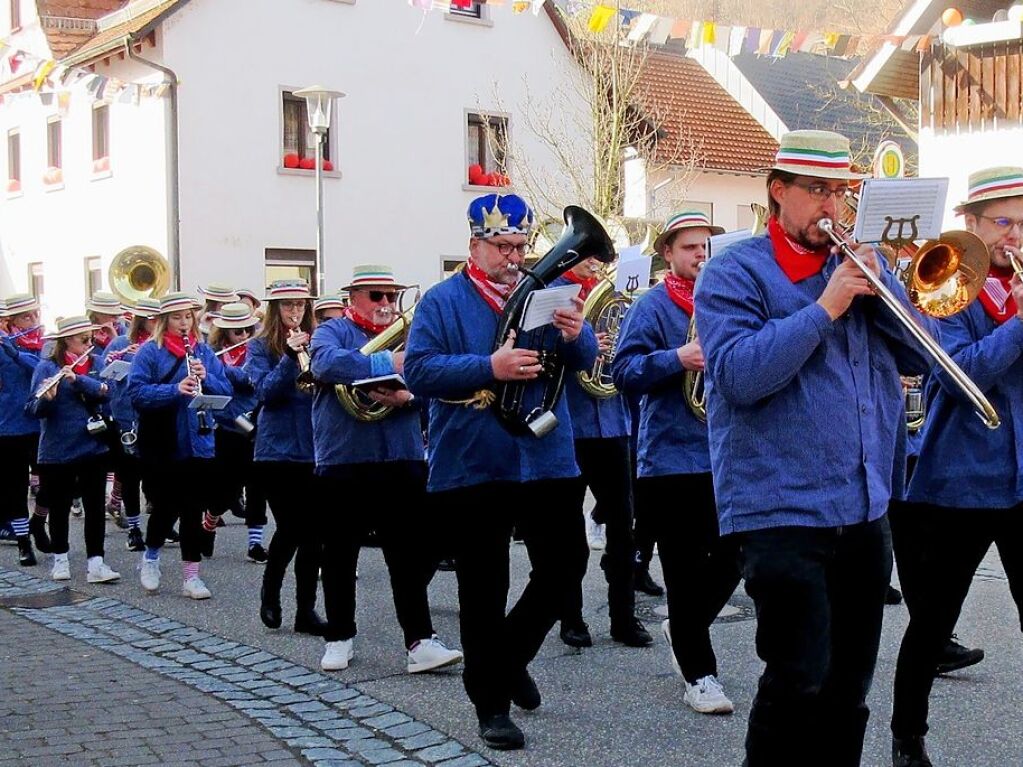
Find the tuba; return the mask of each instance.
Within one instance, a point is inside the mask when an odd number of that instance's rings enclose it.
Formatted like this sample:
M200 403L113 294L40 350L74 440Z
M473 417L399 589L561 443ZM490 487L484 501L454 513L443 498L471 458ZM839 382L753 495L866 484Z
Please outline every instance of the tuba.
M170 270L166 259L154 250L144 246L133 246L121 251L113 260L108 271L108 281L112 289L123 302L129 305L135 305L140 298L156 298L166 293L169 287L170 277Z
M531 433L537 437L543 437L557 426L557 419L553 412L563 390L565 367L557 351L559 335L549 324L521 334L519 329L528 300L533 291L541 289L587 258L593 257L606 264L615 258L614 245L603 226L592 214L578 206L568 206L564 211L565 229L559 241L530 269L523 268L523 277L510 295L499 320L494 349L500 349L512 332L516 333L517 347L534 349L539 352L542 369L536 382L497 382L493 404L499 420L510 432L517 434ZM542 382L543 386L539 400L527 402L526 391L535 392L528 384Z

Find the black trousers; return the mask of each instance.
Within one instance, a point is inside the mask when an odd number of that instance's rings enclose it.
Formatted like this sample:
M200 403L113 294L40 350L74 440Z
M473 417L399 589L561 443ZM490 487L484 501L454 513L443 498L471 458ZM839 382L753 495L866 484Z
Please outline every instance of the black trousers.
M142 471L138 456L126 454L119 440L112 440L111 455L116 478L120 484L122 500L126 517L138 517L141 512L141 493Z
M0 521L28 518L28 495L30 466L34 465L38 449L39 434L4 436L0 437L0 481Z
M891 726L894 736L900 738L925 735L927 731L928 702L939 654L955 626L976 570L992 544L996 545L1009 583L1010 590L1023 626L1023 503L1007 509L960 509L920 504L916 514L903 520L904 533L912 535L919 554L919 580L913 600L908 602L910 621L901 644L895 676L893 713Z
M41 486L46 488L49 504L49 528L53 554L66 554L69 550L69 516L74 497L80 492L84 510L84 529L87 557L104 556L106 477L109 459L106 454L63 464L39 464Z
M717 675L717 664L710 636L710 626L739 583L738 541L735 536L720 537L712 477L710 473L642 477L637 482L637 493L650 514L665 581L673 650L685 678L691 684L708 675Z
M872 522L837 528L780 527L739 534L746 589L755 602L757 617L756 649L765 666L749 716L745 764L749 767L817 767L823 758L830 767L859 766L869 710L865 701L871 685L879 646L884 599L892 568L890 533L886 517Z
M271 462L258 462L255 469L265 490L275 522L275 531L269 545L268 556L263 581L267 599L273 604L279 604L281 587L288 565L295 558L296 603L299 612L315 609L317 585L323 550L325 500L321 492L321 479L315 475L313 463Z
M562 611L568 590L573 587L575 567L565 553L585 543L584 521L575 503L576 483L569 478L522 483L490 482L435 494L436 506L454 543L459 594L461 639L464 656L463 684L480 717L509 712L510 705L510 684L535 656ZM511 610L507 611L509 584L509 549L513 525L522 534L532 567L528 584Z
M592 516L596 523L606 525L607 546L600 562L608 587L609 612L612 629L619 625L626 626L634 617L635 599L633 585L634 563L632 473L628 437L598 439L580 439L575 441L576 459L582 474L575 482L574 508L582 515L587 486L597 500ZM581 621L583 604L582 587L589 556L589 549L585 539L574 543L564 554L574 558L578 578L570 592L562 620Z
M153 499L153 512L148 518L145 541L147 548L161 549L176 520L180 519L179 529L181 560L185 562L200 562L202 558L201 552L202 518L204 512L210 507L212 486L215 481L212 459L190 458L178 461L168 461L152 465L143 465L148 497Z
M266 482L257 481L257 472L261 469L253 463L254 443L250 437L219 426L215 432L215 470L217 478L215 485L211 513L221 516L238 502L244 488L246 496L245 518L247 526L266 525Z
M326 642L346 640L356 636L356 571L361 544L369 528L376 531L389 573L397 619L403 631L406 648L433 634L427 591L437 561L430 525L423 525L421 519L425 503L427 468L424 461L391 461L320 468L325 498L343 501L343 507L326 514L323 578L327 623Z

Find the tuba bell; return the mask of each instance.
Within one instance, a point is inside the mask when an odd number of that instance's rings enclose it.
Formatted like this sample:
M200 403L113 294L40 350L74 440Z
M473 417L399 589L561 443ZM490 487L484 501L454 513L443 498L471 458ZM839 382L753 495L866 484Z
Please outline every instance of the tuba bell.
M144 246L132 246L120 252L112 261L108 271L108 281L113 292L126 304L134 306L141 298L156 298L165 294L169 288L170 278L170 270L167 260L156 251Z

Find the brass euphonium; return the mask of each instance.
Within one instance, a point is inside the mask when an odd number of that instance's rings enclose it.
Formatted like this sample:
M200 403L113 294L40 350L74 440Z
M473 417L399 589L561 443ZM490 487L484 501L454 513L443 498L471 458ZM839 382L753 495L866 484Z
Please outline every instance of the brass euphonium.
M599 353L591 369L577 372L579 384L586 393L598 399L608 398L618 393L611 377L611 367L616 351L621 326L627 311L633 300L632 296L616 292L615 287L616 266L611 265L602 273L600 281L586 299L583 310L584 316L597 334L607 333L610 346L608 350Z
M361 391L347 384L336 384L334 387L337 398L346 411L359 421L374 422L386 418L394 408L374 401ZM360 353L367 356L383 351L397 352L403 350L416 306L412 306L404 312L400 312L395 320L384 330L361 347Z

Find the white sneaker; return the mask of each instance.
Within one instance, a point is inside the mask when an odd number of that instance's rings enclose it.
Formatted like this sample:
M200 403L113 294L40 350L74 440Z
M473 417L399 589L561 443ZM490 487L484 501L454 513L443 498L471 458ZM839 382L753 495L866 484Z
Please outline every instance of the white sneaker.
M104 562L102 558L98 557L89 561L87 572L87 582L92 583L106 583L118 581L121 577L119 573L113 570Z
M595 523L589 514L585 514L586 531L589 548L592 550L605 550L607 545L606 536L606 530L605 525Z
M209 599L212 595L210 591L199 576L194 576L184 581L182 591L183 595L192 599L197 600Z
M724 694L723 688L714 675L709 675L700 679L693 685L686 684L686 690L684 694L684 700L694 711L707 714L731 714L734 710L733 702Z
M458 664L463 660L463 654L459 651L447 648L435 634L433 637L417 641L408 652L408 673L419 673Z
M75 517L82 517L83 513L83 507L81 498L75 498L72 503L71 514Z
M682 671L677 659L674 654L670 629L670 620L665 619L661 625L662 633L667 643L671 664L676 674L681 677L683 676Z
M159 589L161 573L160 572L159 560L148 560L144 558L140 570L140 580L144 589L149 592L155 592Z
M51 575L52 580L57 581L67 581L71 579L69 561L66 556L62 558L55 558L52 566Z
M335 671L347 669L351 660L354 656L353 639L331 642L326 642L324 655L321 660L321 669L325 671Z

